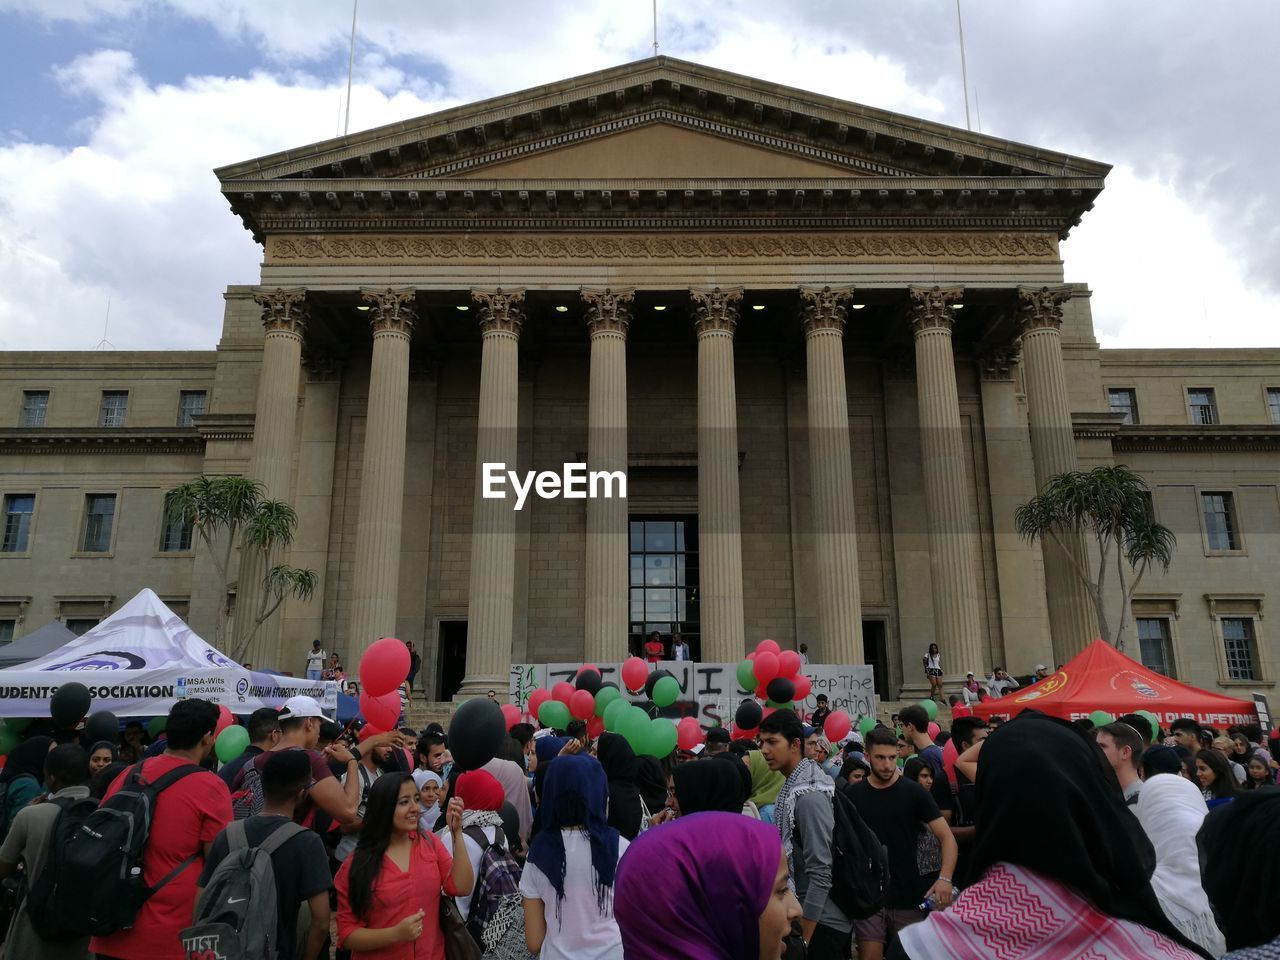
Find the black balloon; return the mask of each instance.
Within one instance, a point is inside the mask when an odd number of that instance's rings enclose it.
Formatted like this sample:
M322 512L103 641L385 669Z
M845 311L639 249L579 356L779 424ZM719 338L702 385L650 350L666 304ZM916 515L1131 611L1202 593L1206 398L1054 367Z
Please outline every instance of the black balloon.
M88 717L85 727L85 733L90 744L102 741L106 741L114 743L119 739L119 724L115 715L109 711L104 710L95 712Z
M744 700L737 709L734 722L739 729L752 730L757 728L763 718L763 710L756 700Z
M576 689L581 690L586 690L594 696L602 687L602 676L597 670L584 670L578 674L575 683Z
M652 699L654 686L661 678L673 676L669 671L659 669L651 672L646 680L644 687L644 692L647 698Z
M770 681L766 688L769 700L779 704L788 704L794 699L795 689L793 681L787 678L777 677Z
M449 747L456 768L462 771L476 770L494 758L507 736L506 723L498 703L486 699L472 699L460 705L450 721L448 732Z
M69 682L61 685L50 700L51 717L61 727L71 727L79 723L87 714L91 704L91 698L88 688L79 682Z

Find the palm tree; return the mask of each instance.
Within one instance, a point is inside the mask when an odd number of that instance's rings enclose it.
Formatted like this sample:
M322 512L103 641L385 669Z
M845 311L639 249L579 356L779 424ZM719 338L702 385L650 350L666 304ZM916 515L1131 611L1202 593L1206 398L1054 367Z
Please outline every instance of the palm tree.
M252 618L250 627L231 658L239 662L262 624L274 614L289 595L307 601L314 593L319 578L315 571L271 563L278 548L286 548L291 544L297 523L296 511L284 501L264 499L264 489L260 483L243 477L227 476L200 476L167 492L165 502L166 515L171 521L187 523L206 549L224 587L215 629L215 646L223 650L231 610L226 600L232 588L230 569L235 549L259 551L262 555L264 575L261 599L257 610L249 612Z
M1049 479L1040 494L1016 509L1014 522L1020 535L1029 541L1048 538L1067 556L1092 601L1102 638L1122 650L1133 592L1154 563L1167 572L1177 545L1173 532L1155 520L1146 481L1127 467L1116 465L1057 475ZM1104 588L1113 562L1119 579L1122 599L1116 630L1112 633L1104 602ZM1097 549L1096 574L1081 564L1065 540L1072 534L1091 537Z

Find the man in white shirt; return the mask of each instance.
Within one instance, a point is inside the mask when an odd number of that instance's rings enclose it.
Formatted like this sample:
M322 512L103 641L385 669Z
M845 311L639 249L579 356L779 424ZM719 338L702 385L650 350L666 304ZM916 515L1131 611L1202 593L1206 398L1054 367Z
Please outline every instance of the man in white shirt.
M687 661L691 659L689 646L683 640L679 632L672 634L671 649L671 655L673 660L678 661Z
M313 646L307 655L306 668L307 680L320 681L327 657L321 645L321 640L313 640Z
M1017 688L1021 685L1005 671L1003 667L998 666L994 668L992 677L987 680L987 692L993 698L1000 698L1010 691Z
M802 665L807 666L811 663L808 654L808 648L806 643L800 643L798 651Z

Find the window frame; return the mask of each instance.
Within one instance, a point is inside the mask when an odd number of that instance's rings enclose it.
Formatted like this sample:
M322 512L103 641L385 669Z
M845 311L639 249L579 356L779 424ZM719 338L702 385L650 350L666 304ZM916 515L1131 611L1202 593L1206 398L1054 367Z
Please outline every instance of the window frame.
M208 409L208 391L204 389L180 389L179 393L176 426L183 429L193 429L195 425L191 422L183 422L194 416L204 415ZM183 402L187 397L199 395L202 399L199 412L192 414L188 417L184 417L184 407Z
M689 647L691 657L696 660L702 640L701 603L702 554L697 513L660 513L638 512L628 515L628 586L627 599L628 621L628 644L638 643L643 657L643 646L651 627L660 622L673 624ZM673 523L673 536L676 524L684 524L684 543L678 549L679 537L673 541L671 550L649 550L647 543L643 543L640 550L632 550L631 529L635 523ZM675 606L671 619L662 621L636 621L631 618L633 591L644 592L651 589L672 591ZM671 584L633 585L631 581L631 564L636 557L642 558L642 571L644 559L651 556L670 556L677 559ZM691 558L698 577L692 585L688 581L689 562ZM685 562L685 575L682 579L679 573L681 557ZM674 630L659 630L667 640ZM681 602L686 603L684 620L680 616ZM690 539L696 544L692 549L689 545ZM642 628L638 633L633 628L638 625Z
M1106 391L1109 411L1113 413L1119 413L1111 403L1112 394L1126 393L1130 400L1129 420L1122 425L1136 425L1141 422L1137 397L1136 387L1128 386L1107 386Z
M166 538L169 526L169 521L162 504L160 512L158 538L157 542L156 555L160 557L188 557L193 553L195 544L194 531L192 525L187 525L188 539L186 548L175 550L165 550Z
M1207 426L1218 425L1222 423L1220 410L1217 400L1215 387L1199 386L1186 386L1184 390L1184 400L1189 424L1197 426ZM1212 420L1206 423L1196 418L1191 401L1192 392L1207 392L1209 402L1208 406L1212 413Z
M1174 648L1174 623L1176 616L1172 611L1153 611L1143 610L1133 612L1135 642L1138 646L1137 659L1144 667L1157 673L1161 672L1146 664L1142 652L1142 641L1140 621L1158 622L1163 624L1163 634L1161 638L1164 648L1164 656L1166 672L1161 675L1177 681L1178 674Z
M1274 687L1269 660L1265 655L1266 643L1263 628L1263 608L1264 596L1260 594L1206 593L1205 598L1209 609L1215 652L1219 673L1219 685L1229 687ZM1226 640L1223 620L1247 620L1251 622L1251 650L1255 679L1235 679L1231 677L1226 654Z
M0 616L0 648L13 642L19 638L17 633L18 629L19 621L17 617ZM2 625L9 624L8 637L3 636L4 630Z
M39 510L39 490L33 490L29 493L24 491L18 492L6 492L0 496L0 557L6 558L21 557L29 557L31 553L31 546L34 539L36 520ZM28 497L32 498L32 507L27 527L26 543L24 549L20 550L7 551L3 550L3 542L9 513L8 506L11 497Z
M26 429L38 429L46 426L52 393L51 389L27 389L23 388L19 413L19 427ZM26 423L28 409L27 404L28 398L39 395L44 395L44 403L39 423Z
M1280 426L1280 385L1275 386L1263 386L1264 407L1270 424ZM1272 406L1273 396L1275 401L1275 407Z
M101 389L100 394L100 400L97 426L102 429L119 429L127 426L130 394L129 389ZM106 402L108 396L124 396L124 403L119 423L106 423L107 407Z
M75 557L100 558L113 556L118 529L121 499L119 491L98 490L84 493L82 504L82 513ZM91 499L97 497L111 497L113 502L112 520L106 550L91 550L86 548L90 513L89 508Z
M1196 488L1199 515L1204 553L1206 557L1231 556L1241 556L1247 553L1238 491L1233 486L1221 485L1210 485ZM1225 495L1230 497L1230 517L1236 545L1228 548L1219 548L1212 546L1205 507L1204 496Z

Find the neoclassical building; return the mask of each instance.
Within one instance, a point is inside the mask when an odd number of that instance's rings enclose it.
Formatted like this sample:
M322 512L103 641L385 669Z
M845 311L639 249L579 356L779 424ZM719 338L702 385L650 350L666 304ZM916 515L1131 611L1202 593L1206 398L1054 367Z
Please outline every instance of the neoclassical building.
M1171 571L1146 577L1133 599L1127 652L1182 679L1208 687L1270 689L1280 664L1264 615L1280 581L1280 350L1099 350L1086 285L1065 283L1059 245L1103 190L1106 165L661 57L221 168L217 173L232 211L264 248L259 282L227 287L224 327L212 352L0 354L0 641L58 617L79 631L147 585L210 636L218 605L257 603L262 573L248 557L228 592L188 532L163 520L163 491L197 474L248 474L295 507L301 520L288 562L316 570L320 585L309 602L288 601L246 655L253 663L297 672L312 638L354 662L364 645L387 633L415 641L434 697L505 687L510 662L615 661L649 631L680 632L704 661L736 661L760 637L807 646L814 662L871 663L884 698L923 689L921 655L936 640L951 679L1001 663L1017 674L1067 659L1097 628L1073 564L1089 560L1018 538L1012 512L1054 474L1096 464L1127 463L1150 480L1155 512L1180 538ZM548 476L517 509L511 480L486 482L485 466L563 474L566 463L626 475L626 497L569 497Z

